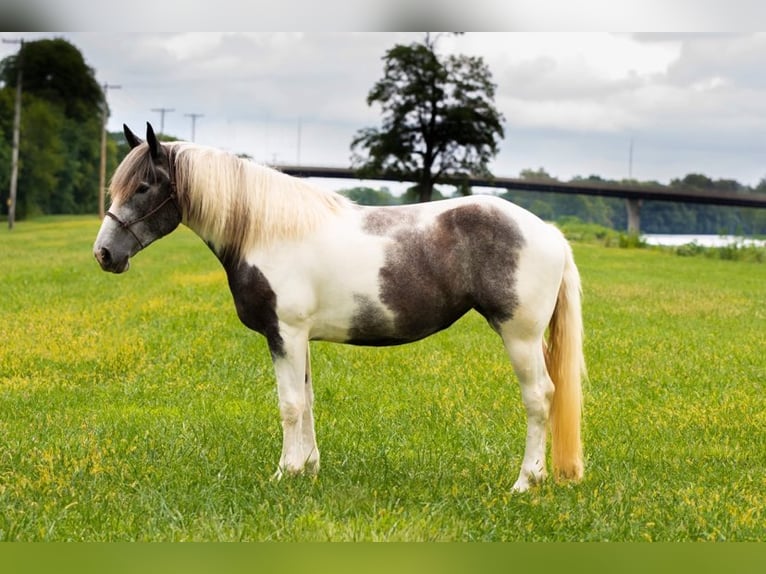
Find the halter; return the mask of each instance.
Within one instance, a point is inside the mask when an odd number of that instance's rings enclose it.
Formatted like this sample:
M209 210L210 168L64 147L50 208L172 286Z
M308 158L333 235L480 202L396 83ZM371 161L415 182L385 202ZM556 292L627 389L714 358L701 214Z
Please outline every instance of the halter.
M173 153L168 151L168 167L171 192L165 199L147 213L140 217L128 222L123 221L110 211L106 211L105 215L111 218L118 224L120 228L129 232L137 242L141 249L144 249L145 245L131 228L134 225L145 220L163 208L168 202L173 201L180 215L181 212L177 199L177 192L174 168L174 161Z

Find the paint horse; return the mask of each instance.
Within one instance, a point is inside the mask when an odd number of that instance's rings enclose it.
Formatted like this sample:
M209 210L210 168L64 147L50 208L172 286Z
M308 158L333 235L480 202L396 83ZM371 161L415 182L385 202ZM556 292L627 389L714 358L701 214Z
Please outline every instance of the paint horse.
M554 476L578 480L583 474L581 435L581 378L584 374L580 280L570 247L559 231L522 208L499 198L480 195L409 206L362 207L337 194L314 188L307 182L218 150L183 142L160 143L148 123L145 142L123 126L131 150L114 173L110 186L111 204L95 241L94 255L104 270L119 273L128 270L130 258L183 223L197 233L213 251L224 267L240 321L266 338L275 370L284 443L275 476L318 471L319 457L314 426L309 340L321 340L360 345L396 345L417 341L447 327L474 308L501 337L519 382L527 419L525 451L514 490L523 491L546 477L546 439L550 425Z

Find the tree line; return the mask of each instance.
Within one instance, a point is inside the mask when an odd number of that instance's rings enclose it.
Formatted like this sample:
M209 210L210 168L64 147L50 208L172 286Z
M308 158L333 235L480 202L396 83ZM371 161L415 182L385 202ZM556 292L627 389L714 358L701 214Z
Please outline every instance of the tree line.
M504 134L503 117L493 105L495 87L489 69L480 58L464 56L441 56L436 49L437 37L426 35L423 42L395 46L384 54L384 76L370 90L366 103L380 106L382 126L361 129L351 143L354 166L360 174L387 173L395 179L405 176L417 183L399 198L386 189L354 188L344 192L362 204L389 204L439 199L446 194L465 195L473 191L464 186L440 190L435 183L440 176L490 175L488 166ZM0 61L0 213L6 214L10 178L14 103L19 65L23 68L23 98L16 217L20 219L45 214L98 214L100 138L106 103L103 90L79 50L65 39L56 38L24 43L19 52ZM766 210L646 201L641 210L641 225L644 232L766 234ZM626 229L627 217L623 199L510 190L500 195L551 221L573 218L618 229ZM766 192L766 179L753 189L732 180L713 180L701 174L690 174L668 185L740 192ZM128 150L121 133L110 133L107 139L107 176L112 173ZM522 171L520 178L554 179L543 169ZM574 179L606 182L598 176ZM661 186L656 182L642 182L646 185Z

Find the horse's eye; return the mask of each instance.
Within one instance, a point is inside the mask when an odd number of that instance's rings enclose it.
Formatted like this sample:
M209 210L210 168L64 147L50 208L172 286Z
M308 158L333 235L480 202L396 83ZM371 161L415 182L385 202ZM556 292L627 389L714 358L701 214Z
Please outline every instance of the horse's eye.
M140 184L136 190L137 195L138 194L142 194L147 192L150 188L149 184L143 183L141 184Z

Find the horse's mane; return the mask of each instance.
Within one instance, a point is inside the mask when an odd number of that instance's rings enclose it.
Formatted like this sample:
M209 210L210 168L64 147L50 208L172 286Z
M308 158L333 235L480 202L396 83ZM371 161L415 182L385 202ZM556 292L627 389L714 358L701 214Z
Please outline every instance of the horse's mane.
M284 174L276 170L238 157L224 151L184 142L173 142L163 144L174 160L178 200L182 210L184 222L217 248L224 249L234 256L242 256L248 249L286 240L298 240L314 230L350 202L341 195L316 188L304 180ZM110 194L113 201L125 201L154 170L146 144L142 144L129 153L115 172L110 185Z

